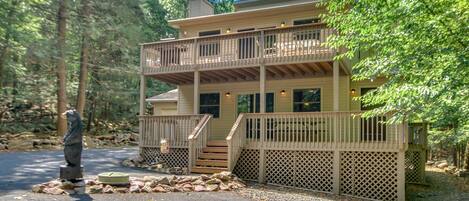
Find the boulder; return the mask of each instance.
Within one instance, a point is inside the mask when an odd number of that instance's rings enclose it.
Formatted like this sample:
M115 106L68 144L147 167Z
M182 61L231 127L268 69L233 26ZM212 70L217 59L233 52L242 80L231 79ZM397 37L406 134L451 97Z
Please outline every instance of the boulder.
M215 178L213 179L211 179L205 182L207 184L219 184L223 182L219 179Z
M444 162L437 165L437 167L441 169L448 167L448 163Z
M89 193L92 194L102 193L103 191L103 186L101 185L93 185L95 186L91 186L89 189Z
M50 188L46 188L44 189L44 193L54 195L60 195L65 193L64 190L61 189L57 187L54 187Z
M115 192L122 193L128 193L129 191L129 189L125 187L116 187L115 190Z
M153 192L153 189L148 183L146 184L141 188L141 192L144 192L149 193Z
M201 192L206 191L206 188L204 186L200 185L195 185L194 187L194 191L197 192Z
M158 184L167 185L171 185L171 183L168 177L164 177L157 182Z
M204 174L202 174L201 176L200 174L200 178L204 181L211 179L210 177Z
M192 181L192 178L189 177L185 177L181 179L176 183L181 184L188 183Z
M140 187L137 185L131 185L129 189L129 192L132 193L139 193L140 191Z
M103 194L104 193L110 194L115 192L115 189L110 185L106 185L102 190Z
M44 193L44 189L46 188L46 185L42 184L36 184L38 185L33 185L32 188L32 192L37 193Z
M222 181L227 181L231 180L232 176L231 172L228 172L224 171L226 172L216 173L211 176L212 179L218 179Z
M219 188L220 187L216 184L209 184L207 185L206 186L206 190L212 192L213 191L217 191Z
M164 193L168 191L167 190L161 186L157 186L151 190L154 192Z
M144 182L156 181L159 179L157 177L153 176L144 176L143 179Z
M226 184L223 183L219 184L219 187L221 191L226 191L230 190L230 187Z
M195 185L205 185L205 182L203 180L199 179L194 181L190 184Z
M72 190L76 187L75 186L72 182L68 181L65 181L61 183L60 188L64 190Z

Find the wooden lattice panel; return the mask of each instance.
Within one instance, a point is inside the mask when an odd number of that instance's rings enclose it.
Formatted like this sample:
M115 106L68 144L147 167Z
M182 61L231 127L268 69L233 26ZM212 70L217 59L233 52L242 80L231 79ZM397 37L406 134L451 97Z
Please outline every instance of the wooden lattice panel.
M321 151L289 151L271 150L266 152L266 181L269 183L295 187L317 191L332 192L333 184L333 152Z
M163 162L164 162L170 167L187 167L188 165L188 149L186 148L171 148L169 153L165 154L164 154L160 152L160 148L148 147L141 147L140 150L140 154L144 161L148 163Z
M424 166L425 166L423 158L424 158L424 150L407 150L405 154L405 166L406 170L405 175L406 182L411 183L424 183L424 177L425 171Z
M340 177L340 193L360 197L381 200L398 200L397 188L398 184L397 171L397 152L341 152Z
M248 180L256 181L258 180L259 172L259 150L249 149L243 149L234 169L234 174L243 179Z

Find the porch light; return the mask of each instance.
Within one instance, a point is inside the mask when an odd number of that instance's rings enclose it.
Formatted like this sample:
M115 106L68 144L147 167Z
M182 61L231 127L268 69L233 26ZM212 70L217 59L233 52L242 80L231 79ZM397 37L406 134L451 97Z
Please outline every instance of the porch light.
M231 31L231 29L229 27L226 31L226 33L230 33Z
M229 92L225 93L226 98L227 97L230 97L232 95L230 94L232 93Z
M187 31L184 31L183 34L184 35L186 36L187 35Z
M280 93L281 95L285 95L286 93L286 91L285 90L281 90Z
M286 24L283 20L280 25L281 27L285 27Z
M356 90L355 89L351 89L351 93L353 96L356 92Z

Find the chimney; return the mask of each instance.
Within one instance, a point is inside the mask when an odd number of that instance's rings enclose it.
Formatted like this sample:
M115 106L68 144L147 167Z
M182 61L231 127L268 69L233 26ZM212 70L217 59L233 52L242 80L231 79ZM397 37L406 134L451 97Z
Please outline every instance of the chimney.
M200 16L213 15L214 13L214 9L212 4L206 0L189 0L188 3L188 17L195 17Z

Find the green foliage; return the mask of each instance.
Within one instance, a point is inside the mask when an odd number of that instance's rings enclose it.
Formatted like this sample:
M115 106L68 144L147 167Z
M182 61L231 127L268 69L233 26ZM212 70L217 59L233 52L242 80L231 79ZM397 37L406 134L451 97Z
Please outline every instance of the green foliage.
M467 87L469 83L468 50L469 32L469 2L464 0L407 1L399 0L378 1L368 0L331 0L324 3L329 12L323 16L326 22L338 31L338 36L332 37L329 45L336 47L344 47L349 50L336 58L348 57L353 58L360 53L367 53L367 57L361 58L353 67L353 80L374 79L383 75L389 81L373 93L369 93L361 98L364 103L370 105L382 105L369 113L380 114L391 112L395 113L394 120L408 119L413 120L419 119L432 122L439 127L462 127L469 123L469 91Z

